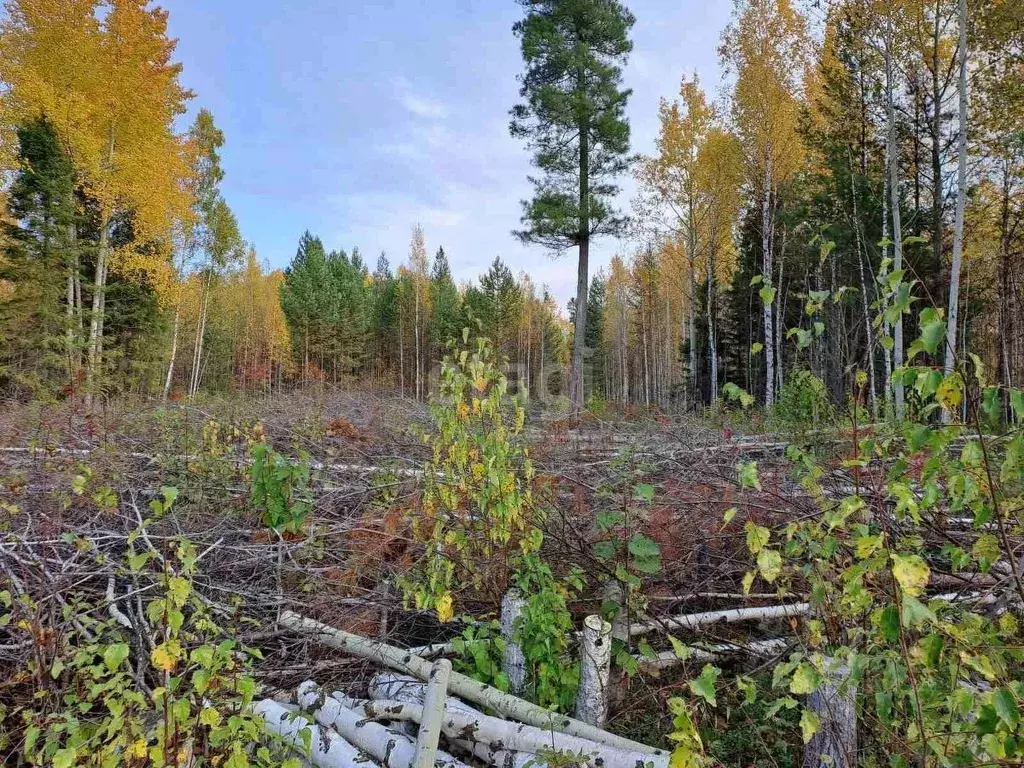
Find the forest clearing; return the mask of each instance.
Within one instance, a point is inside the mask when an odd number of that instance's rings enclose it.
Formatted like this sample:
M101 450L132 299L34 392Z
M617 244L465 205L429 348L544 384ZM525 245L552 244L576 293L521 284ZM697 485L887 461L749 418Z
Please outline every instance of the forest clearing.
M289 3L122 0L6 0L0 15L0 760L10 766L372 768L854 768L1024 766L1024 4L1011 0L738 0L730 6L658 0L523 0L504 2Z

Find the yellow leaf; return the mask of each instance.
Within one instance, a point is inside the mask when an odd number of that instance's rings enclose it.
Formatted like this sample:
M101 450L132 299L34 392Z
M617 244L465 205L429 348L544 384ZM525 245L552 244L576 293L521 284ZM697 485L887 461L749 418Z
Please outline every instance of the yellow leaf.
M129 751L130 756L141 758L145 758L148 750L148 745L146 739L140 738L134 742Z
M206 725L212 727L216 727L221 721L222 717L219 711L212 707L206 707L200 712L199 719L200 724Z
M446 593L439 598L436 604L436 610L438 619L441 623L445 623L451 620L454 616L453 607L453 599L451 593Z
M894 577L906 594L916 596L921 594L929 579L930 569L926 562L919 555L904 555L892 554L892 572Z
M177 640L171 640L155 647L151 654L151 659L155 667L166 672L172 672L181 656L182 650L180 645Z

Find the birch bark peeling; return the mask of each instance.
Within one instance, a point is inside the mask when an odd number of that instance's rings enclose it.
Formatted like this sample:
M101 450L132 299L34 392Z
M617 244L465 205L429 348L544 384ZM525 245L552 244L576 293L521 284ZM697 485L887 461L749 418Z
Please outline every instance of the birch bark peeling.
M588 739L608 746L667 758L667 752L605 731L567 716L557 714L531 703L502 692L459 673L452 672L448 690L453 694L524 723ZM426 679L432 666L430 662L391 645L366 639L289 611L283 611L279 622L282 626L307 635L326 646L347 652L355 656L372 660L395 671L413 675L422 680Z
M597 614L585 618L581 644L581 665L580 680L575 709L576 716L579 720L598 727L603 727L607 719L608 707L608 692L612 639L612 625Z
M319 768L372 768L377 765L332 730L307 721L300 717L293 719L292 711L283 705L270 699L264 699L255 704L254 711L263 718L269 730L277 734L301 752L305 752L304 743L299 733L306 728L310 728L312 732L310 759L313 765Z
M509 681L509 692L519 697L525 691L526 673L526 665L525 658L521 645L514 640L516 624L525 606L525 600L517 590L509 590L503 598L501 608L501 633L504 641L503 660L503 669Z

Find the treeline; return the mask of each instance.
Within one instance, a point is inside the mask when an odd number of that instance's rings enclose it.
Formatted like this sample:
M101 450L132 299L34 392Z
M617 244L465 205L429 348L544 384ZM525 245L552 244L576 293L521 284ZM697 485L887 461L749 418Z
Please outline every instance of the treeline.
M684 78L677 100L662 102L656 151L635 166L641 192L633 207L641 248L590 283L591 306L604 307L600 330L587 336L604 366L602 385L609 398L667 405L673 402L710 403L729 380L771 403L798 372L810 371L822 381L836 403L843 404L863 371L865 400L875 407L902 408L902 384L894 373L906 359L906 345L918 334L917 313L928 304L939 309L947 325L946 342L931 361L940 367L976 353L988 374L1007 387L1019 383L1024 367L1024 292L1024 133L1024 5L1007 2L837 2L808 17L786 0L753 0L740 4L719 48L730 86L718 104L709 102L695 78Z
M426 398L437 363L446 354L452 341L461 339L464 329L489 337L498 353L508 358L519 386L533 394L563 395L562 377L567 358L568 330L551 295L524 274L517 276L497 257L476 284L456 285L443 246L429 259L422 228L413 229L408 260L393 271L386 255L380 254L372 273L358 250L327 252L319 238L307 233L301 238L297 252L285 273L279 296L298 367L297 375L303 382L324 381L336 384L362 379L415 397Z
M812 373L839 404L864 376L863 396L876 410L903 408L901 369L923 305L941 309L947 342L930 362L948 368L971 352L1002 385L1017 385L1024 372L1024 85L1024 5L1007 0L967 3L951 0L841 0L803 12L788 0L747 0L739 4L719 46L725 79L712 100L695 78L684 78L678 96L660 104L660 133L651 154L630 161L622 70L634 17L616 0L531 4L513 32L522 39L526 72L511 128L537 152L537 196L524 205L522 239L558 249L578 248L584 313L570 301L567 324L548 292L497 259L477 283L456 284L442 248L431 256L417 227L405 262L394 269L384 254L369 264L359 251L331 251L307 233L286 271L268 271L248 246L222 193L221 134L208 111L200 109L187 132L174 128L193 95L182 88L164 12L138 0L9 0L0 28L0 159L10 182L4 189L0 275L0 388L9 395L94 397L123 391L189 397L203 388L263 391L296 383L346 384L364 379L423 399L447 342L467 328L490 337L532 395L562 395L594 397L666 408L708 405L732 382L772 404L791 380ZM628 233L632 247L595 275L587 263L592 238ZM616 178L635 173L639 191L628 220L613 209Z

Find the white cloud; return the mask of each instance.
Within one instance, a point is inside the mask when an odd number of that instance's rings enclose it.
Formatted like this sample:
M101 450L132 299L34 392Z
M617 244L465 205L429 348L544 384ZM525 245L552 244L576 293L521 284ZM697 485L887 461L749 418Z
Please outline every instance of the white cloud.
M407 111L417 117L430 120L437 120L445 118L448 114L448 110L445 104L441 101L421 93L417 93L410 82L404 76L393 79L393 85L396 91L399 102Z

